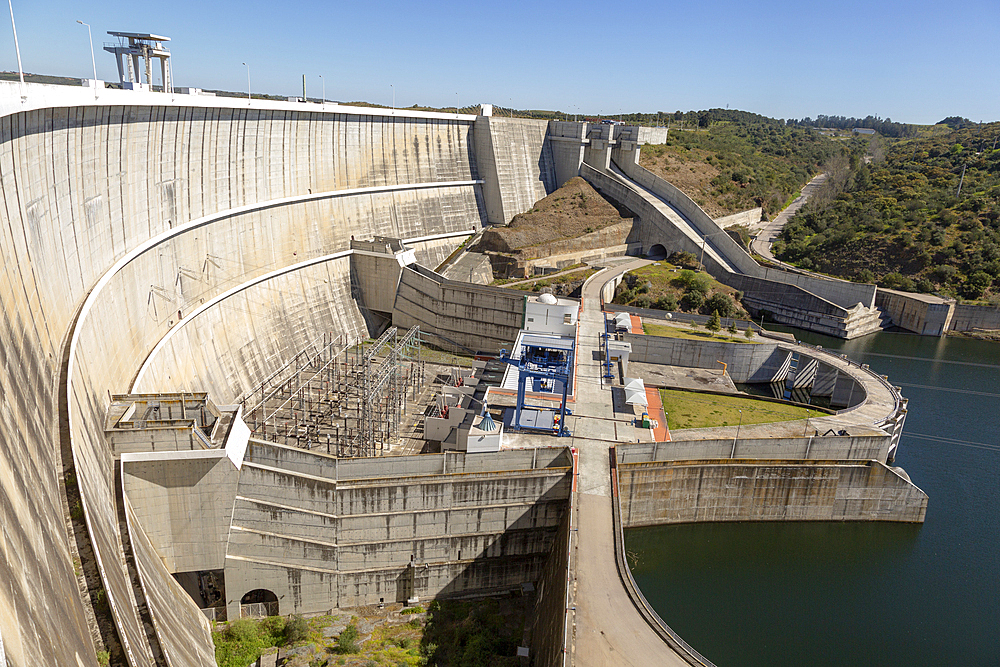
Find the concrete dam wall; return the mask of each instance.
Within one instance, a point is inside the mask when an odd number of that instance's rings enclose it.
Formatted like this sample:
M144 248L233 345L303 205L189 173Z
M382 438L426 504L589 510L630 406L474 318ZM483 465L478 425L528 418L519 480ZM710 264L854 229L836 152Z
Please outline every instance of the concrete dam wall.
M618 469L623 525L627 527L662 524L711 521L773 521L778 520L819 521L863 520L923 523L927 507L927 496L900 473L877 461L776 461L690 460L681 462L655 462L619 464Z
M567 511L573 461L565 448L513 451L482 455L452 453L372 459L338 459L252 440L239 482L225 567L229 618L238 618L240 599L247 591L274 586L281 614L323 612L330 609L486 590L500 590L538 579Z
M347 253L351 235L417 239L418 256L442 257L486 219L470 116L412 113L177 96L129 91L103 91L98 105L89 90L29 84L23 105L16 83L0 85L0 185L4 198L0 242L3 254L0 387L4 407L0 414L0 517L5 531L0 565L0 633L9 665L96 664L86 602L93 594L107 599L128 664L153 665L165 647L209 641L203 622L188 613L172 624L152 624L174 636L157 638L147 617L171 618L170 595L144 594L142 585L172 585L142 543L129 549L139 571L128 571L116 507L113 456L101 429L110 394L129 390L146 364L137 386L161 391L204 389L221 402L235 400L321 335L364 336L364 320L350 296ZM87 533L68 532L59 472L73 466ZM78 595L73 555L92 548L101 583Z

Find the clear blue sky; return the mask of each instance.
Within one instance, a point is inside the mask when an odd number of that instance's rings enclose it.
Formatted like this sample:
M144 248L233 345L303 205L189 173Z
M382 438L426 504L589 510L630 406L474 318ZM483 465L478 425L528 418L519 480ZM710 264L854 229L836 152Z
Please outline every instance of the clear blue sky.
M942 3L923 1L795 3L786 0L681 2L646 0L639 2L508 2L286 1L175 0L99 2L59 0L13 0L24 69L29 72L89 78L91 67L86 28L75 23L77 18L93 25L99 79L117 80L113 57L100 49L109 29L170 35L175 85L234 90L246 89L244 61L250 63L253 91L295 96L301 92L301 75L306 73L310 96L320 94L320 74L325 78L327 99L390 104L394 85L397 106L489 103L504 106L609 115L622 111L685 111L728 106L779 118L830 115L890 117L899 122L932 123L952 114L978 120L1000 120L1000 2L994 0ZM0 70L17 69L9 22L0 49Z

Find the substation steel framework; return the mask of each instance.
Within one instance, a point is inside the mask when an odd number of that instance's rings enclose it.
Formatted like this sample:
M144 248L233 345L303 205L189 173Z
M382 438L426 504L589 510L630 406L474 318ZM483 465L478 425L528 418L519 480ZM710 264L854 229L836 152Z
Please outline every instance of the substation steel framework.
M424 381L424 364L420 357L421 343L419 328L415 326L400 336L397 327L391 327L374 342L350 341L344 336L327 335L296 355L243 398L244 417L254 437L344 457L377 456L386 454L399 440L400 424L406 411L408 390L415 396Z

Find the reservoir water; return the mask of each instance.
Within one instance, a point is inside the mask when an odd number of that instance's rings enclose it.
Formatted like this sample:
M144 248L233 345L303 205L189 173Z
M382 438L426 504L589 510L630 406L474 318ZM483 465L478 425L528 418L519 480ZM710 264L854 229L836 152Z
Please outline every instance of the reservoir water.
M633 574L646 598L670 627L719 667L872 665L908 667L953 665L997 667L1000 661L1000 343L884 332L848 342L795 330L798 339L838 350L886 375L911 402L896 462L930 498L925 525L862 523L744 523L665 526L626 530L626 547L633 563Z

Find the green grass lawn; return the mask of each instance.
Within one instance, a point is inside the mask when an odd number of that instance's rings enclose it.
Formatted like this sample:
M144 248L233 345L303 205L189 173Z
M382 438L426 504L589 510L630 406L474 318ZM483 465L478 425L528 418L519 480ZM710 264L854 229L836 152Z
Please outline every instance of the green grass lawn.
M823 411L761 400L742 395L726 396L665 389L661 389L660 394L664 409L667 413L668 428L672 430L737 425L740 421L740 412L742 409L742 424L746 425L798 420L827 415Z
M643 330L647 335L694 340L751 344L757 344L763 342L759 340L749 340L742 336L733 337L724 330L714 334L707 330L698 330L690 327L686 328L643 322Z

